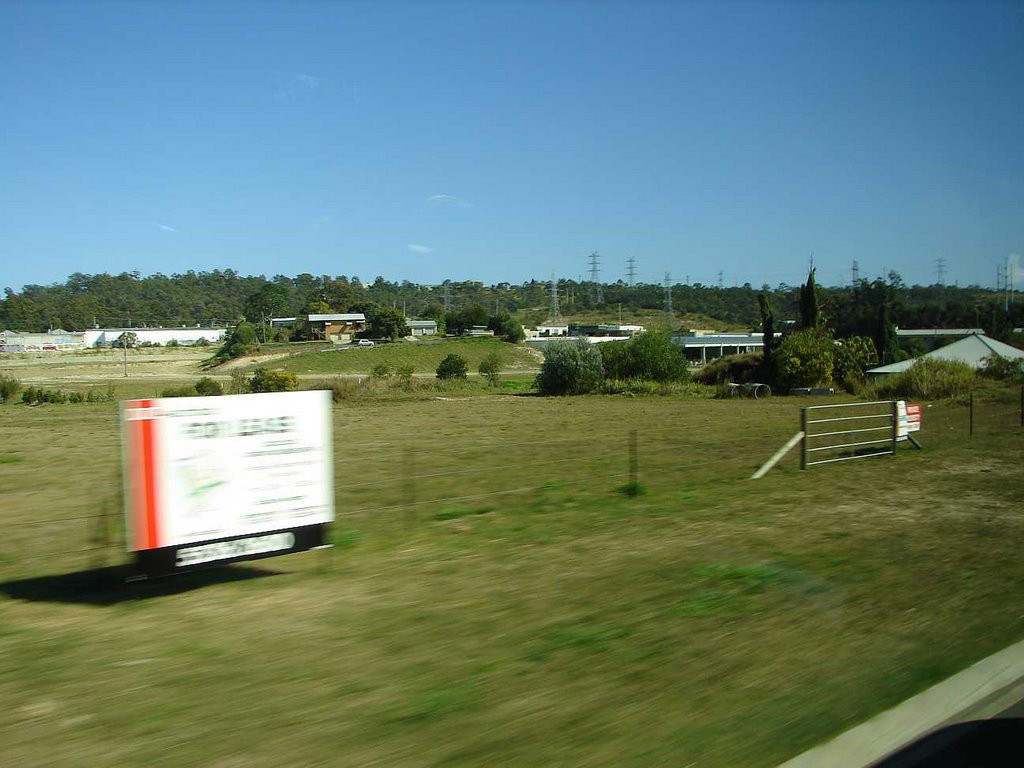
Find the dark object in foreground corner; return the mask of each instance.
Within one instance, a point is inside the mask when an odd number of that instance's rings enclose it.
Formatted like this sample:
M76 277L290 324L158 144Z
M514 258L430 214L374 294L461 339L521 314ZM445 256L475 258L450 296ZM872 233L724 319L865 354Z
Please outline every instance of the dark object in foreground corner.
M959 723L934 731L896 753L872 765L871 768L1003 768L1024 765L1024 717L1005 718Z

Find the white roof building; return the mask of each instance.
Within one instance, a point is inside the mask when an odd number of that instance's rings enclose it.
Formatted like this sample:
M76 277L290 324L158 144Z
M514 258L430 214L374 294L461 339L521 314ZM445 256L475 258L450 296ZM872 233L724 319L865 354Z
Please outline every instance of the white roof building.
M918 361L926 358L948 360L963 362L976 369L983 368L987 359L994 354L1005 359L1014 360L1024 359L1024 351L990 338L980 333L975 333L917 358L902 361L868 370L867 374L880 375L898 373L908 369Z

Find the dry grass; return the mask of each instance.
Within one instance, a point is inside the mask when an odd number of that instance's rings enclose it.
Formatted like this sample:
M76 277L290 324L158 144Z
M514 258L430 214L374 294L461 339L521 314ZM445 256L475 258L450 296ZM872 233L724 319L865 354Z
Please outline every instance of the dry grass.
M338 518L332 567L309 553L143 587L127 592L32 578L77 571L107 553L54 554L90 545L93 521L47 522L96 514L116 496L117 433L114 405L0 406L0 697L8 714L0 723L5 765L113 766L133 762L216 766L345 765L772 765L1023 635L1024 564L1019 557L1024 486L1018 472L1022 441L1009 400L975 416L976 438L967 441L965 408L945 403L926 409L922 440L928 449L799 473L791 457L757 484L744 479L797 429L798 400L733 401L608 397L566 399L484 396L340 405L335 408ZM627 478L627 435L638 431L639 477L647 493L630 499L615 491Z

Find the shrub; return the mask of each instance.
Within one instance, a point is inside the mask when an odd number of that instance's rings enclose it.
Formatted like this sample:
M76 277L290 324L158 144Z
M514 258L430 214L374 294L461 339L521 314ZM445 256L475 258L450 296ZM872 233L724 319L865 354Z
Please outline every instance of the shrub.
M0 399L5 403L11 402L21 390L22 385L20 381L12 377L0 376Z
M535 385L542 395L572 395L593 392L599 387L604 377L604 372L601 353L585 339L579 339L575 341L555 341L544 348L544 359L540 371L535 380Z
M210 344L209 340L204 337L201 337L195 341L192 346L203 347L208 347Z
M160 391L160 398L194 397L198 394L194 385L181 385L174 387L168 387Z
M358 380L337 378L332 379L324 379L308 383L305 389L312 390L326 390L331 392L332 402L336 404L345 401L352 400L365 389Z
M259 345L256 328L251 322L241 322L228 334L224 343L215 356L219 360L227 360L256 353L259 349ZM196 344L202 346L197 340Z
M465 379L467 376L467 365L466 361L461 355L455 354L449 354L438 365L436 371L436 378L441 380L458 379Z
M916 362L906 370L896 374L888 374L874 386L875 396L884 399L908 398L930 400L955 397L965 395L971 391L975 380L975 372L967 363L931 358L925 358Z
M230 372L230 378L231 382L229 386L229 390L231 394L244 394L249 392L249 381L248 377L244 371L240 369L235 369Z
M1024 377L1024 359L1006 359L992 352L985 361L984 366L980 372L983 376L999 380L1009 380Z
M387 380L391 374L391 367L385 362L380 362L372 366L371 373L372 378L376 380Z
M478 370L481 375L487 378L490 385L496 387L500 384L499 376L502 365L502 358L497 352L493 352L485 356L479 365Z
M200 396L218 396L223 395L224 391L222 384L220 382L209 377L202 377L196 383L194 387L195 393Z
M179 346L179 343L177 339L171 339L167 342L166 346L169 348L174 348Z
M280 371L263 368L257 368L249 382L249 388L251 392L256 393L292 391L299 389L299 381L297 375L290 371Z
M413 380L414 366L410 364L397 366L396 373L397 384L403 389L410 391L413 387Z
M73 391L68 394L68 402L73 403L80 403L85 402L85 396L81 392Z
M767 376L764 367L764 358L762 353L750 353L739 355L732 355L715 359L693 372L693 380L701 384L718 385L730 382L740 383L763 382L771 377Z
M834 348L834 377L837 382L843 382L851 377L862 379L866 370L878 365L879 359L873 340L868 337L860 336L854 336L839 341Z
M661 382L684 381L689 378L689 368L681 347L672 344L669 335L664 332L651 331L638 334L626 342L611 342L598 345L602 360L605 376L618 379L637 379Z
M786 335L772 355L778 384L784 389L822 385L828 385L832 379L835 356L835 346L829 334L819 329L807 329Z
M26 404L30 405L37 402L37 396L38 392L37 388L31 386L22 391L21 401Z

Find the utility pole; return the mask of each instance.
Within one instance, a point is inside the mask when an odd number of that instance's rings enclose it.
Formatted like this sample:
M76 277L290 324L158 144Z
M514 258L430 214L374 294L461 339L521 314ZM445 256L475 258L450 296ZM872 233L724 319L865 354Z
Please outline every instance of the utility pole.
M635 258L631 255L627 260L627 278L628 286L632 289L635 285Z
M855 287L859 284L860 278L858 261L854 259L852 267L852 276L853 286Z
M722 290L723 284L723 278L724 272L721 270L719 270L717 275L718 279L718 288Z
M936 259L937 280L937 284L941 286L944 285L945 272L946 262L944 258L940 257Z
M671 319L673 313L671 291L671 280L670 273L666 271L664 279L664 310L668 318Z
M444 309L446 314L450 311L451 307L451 303L449 289L449 281L446 280L443 285L443 299Z
M590 276L592 284L593 299L596 304L603 304L603 293L599 278L599 254L596 252L592 252L589 257L590 265Z

